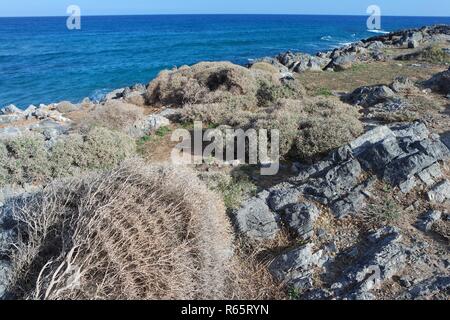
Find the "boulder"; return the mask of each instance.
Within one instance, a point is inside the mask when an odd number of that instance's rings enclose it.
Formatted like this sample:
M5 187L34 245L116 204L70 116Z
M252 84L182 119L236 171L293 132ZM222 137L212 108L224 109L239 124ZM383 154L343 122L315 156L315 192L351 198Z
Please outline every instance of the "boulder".
M296 72L301 72L309 70L314 71L320 71L324 68L330 63L331 59L325 57L317 56L312 56L308 54L302 53L293 53L289 51L281 54L276 58L279 62L290 70Z
M1 109L0 110L0 115L9 115L18 114L22 114L22 110L21 110L14 105L11 104Z
M440 182L427 193L428 198L430 202L440 204L445 202L450 199L450 182L447 180L443 180L445 181Z
M313 235L313 231L314 225L318 218L320 214L320 210L314 205L310 203L299 203L301 204L296 204L286 209L285 214L281 216L285 223L300 239L305 240L309 239Z
M389 87L396 93L407 93L413 91L417 89L414 84L409 78L404 76L399 76L401 77L398 77L391 83Z
M283 184L274 187L269 190L270 194L268 200L269 207L274 211L278 212L278 211L282 210L288 206L294 204L298 203L299 199L302 194L301 190L298 189L292 185L287 184Z
M445 95L450 94L450 67L449 69L443 72L439 73L435 75L430 79L424 83L424 85L430 88L434 91L441 93Z
M170 120L162 116L158 115L150 115L144 119L136 122L131 130L131 134L134 136L141 137L146 135L157 130L162 127L170 125Z
M337 71L344 71L350 69L357 60L357 58L356 54L348 54L340 56L333 60L331 65L334 70Z
M323 265L323 252L322 250L315 252L313 250L313 245L311 243L289 251L279 256L270 264L269 269L272 274L278 281L283 282L297 289L308 289L312 287L312 272L314 268L319 267Z
M383 103L393 99L397 98L397 95L388 86L382 85L378 85L374 86L368 86L359 88L354 91L345 98L350 103L355 105L359 105L363 107L370 107L380 103Z
M119 99L123 97L123 94L125 90L125 88L121 88L112 91L104 95L100 102L102 103L106 102L110 100Z
M408 289L408 291L399 295L398 299L405 300L429 300L438 299L441 295L441 299L449 299L444 294L450 290L450 276L443 275L439 274L440 275L434 275L422 281Z
M425 232L426 232L430 231L434 223L440 220L443 214L439 211L433 210L429 210L431 211L428 211L418 220L416 224L417 228Z
M347 269L343 271L343 277L331 286L337 299L351 299L362 300L375 298L373 294L372 290L380 287L383 282L390 279L402 271L405 265L408 256L406 247L400 243L401 237L399 229L392 227L383 227L370 234L367 238L368 246L358 261Z
M234 221L237 231L241 234L252 240L260 241L261 240L273 239L279 231L278 221L278 217L272 212L267 204L269 193L268 191L263 191L255 197L249 199L242 204L240 209L233 213Z
M78 107L70 102L68 101L62 101L55 105L57 111L63 114L66 113L72 112L80 109Z

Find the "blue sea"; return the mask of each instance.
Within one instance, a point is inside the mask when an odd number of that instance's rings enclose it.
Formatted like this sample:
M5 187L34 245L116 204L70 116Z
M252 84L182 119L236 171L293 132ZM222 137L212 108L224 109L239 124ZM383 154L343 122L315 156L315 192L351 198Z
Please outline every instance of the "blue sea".
M352 42L375 35L367 30L366 23L367 17L359 16L255 15L154 15L150 16L121 16L81 17L81 30L71 30L66 29L66 17L20 18L0 18L0 107L11 103L24 108L31 104L48 103L64 100L78 102L85 97L97 98L106 92L136 83L147 83L163 69L203 61L227 60L235 63L244 64L255 58L275 55L282 51L291 50L313 53L334 48ZM433 24L450 23L450 17L382 17L382 27L385 32L406 28Z

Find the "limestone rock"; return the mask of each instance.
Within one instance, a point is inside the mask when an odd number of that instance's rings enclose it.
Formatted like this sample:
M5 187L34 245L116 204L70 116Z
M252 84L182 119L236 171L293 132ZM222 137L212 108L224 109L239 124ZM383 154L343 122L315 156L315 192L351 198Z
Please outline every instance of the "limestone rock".
M450 183L448 180L444 180L431 189L428 193L428 199L433 203L443 203L448 200L450 199Z
M277 222L278 218L270 209L267 204L269 193L268 191L263 191L256 197L249 199L242 204L240 209L234 213L234 221L237 231L252 240L260 240L271 239L275 237L279 230L278 224Z

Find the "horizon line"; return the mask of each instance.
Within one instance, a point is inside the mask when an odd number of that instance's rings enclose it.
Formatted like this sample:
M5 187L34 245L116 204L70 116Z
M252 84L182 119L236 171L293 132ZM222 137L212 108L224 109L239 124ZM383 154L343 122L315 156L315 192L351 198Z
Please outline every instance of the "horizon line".
M305 13L148 13L150 14L144 13L138 13L134 14L92 14L82 15L82 17L109 17L140 16L185 16L208 15L221 15L236 16L240 15L281 16L331 16L354 17L367 17L370 15L356 14L327 14ZM55 15L25 16L0 16L0 18L64 18L69 16L68 14L66 15ZM380 17L398 17L421 18L450 18L450 16L443 16L433 15L429 16L411 15L383 15Z

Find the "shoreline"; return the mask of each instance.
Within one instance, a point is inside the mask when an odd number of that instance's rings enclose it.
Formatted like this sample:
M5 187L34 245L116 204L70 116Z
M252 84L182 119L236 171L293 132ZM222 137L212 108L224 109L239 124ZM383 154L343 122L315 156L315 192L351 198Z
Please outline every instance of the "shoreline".
M377 34L382 31L377 30L373 36L360 39L354 39L354 41L344 42L337 45L333 48L325 48L322 50L311 53L306 53L305 50L290 50L291 52L296 53L303 53L314 56L325 53L326 54L336 50L341 50L356 43L361 42L366 43L370 41L375 41L375 38L386 36L390 34L394 34L409 31L417 31L429 26L423 26L425 27L415 28L401 29L396 31L392 31L388 33L383 33ZM69 101L75 104L79 104L87 98L95 98L91 100L97 103L101 101L103 97L107 95L109 92L116 91L119 87L110 89L100 87L96 87L88 96L85 96L75 100L67 99L63 99L60 101ZM264 55L262 56L258 56L248 59L247 62L241 62L237 64L245 66L252 64L254 62L269 56ZM154 75L156 76L146 79L142 82L131 83L123 88L125 88L128 86L132 86L136 84L143 83L147 84L156 78L157 74ZM99 92L104 92L101 97L97 99L95 99ZM25 109L31 105L21 105L20 109ZM190 65L204 61L200 59ZM48 104L56 103L59 101L49 101ZM285 51L280 51L279 54L285 53ZM434 26L445 25L443 24L432 25ZM164 70L163 68L158 71L158 73ZM43 102L40 101L35 101L39 104ZM370 29L366 31L372 32ZM111 91L105 92L106 90L110 90ZM4 107L7 105L4 105L0 107ZM232 61L230 60L223 60L226 61ZM182 64L178 66L182 66ZM14 105L16 104L12 103Z

